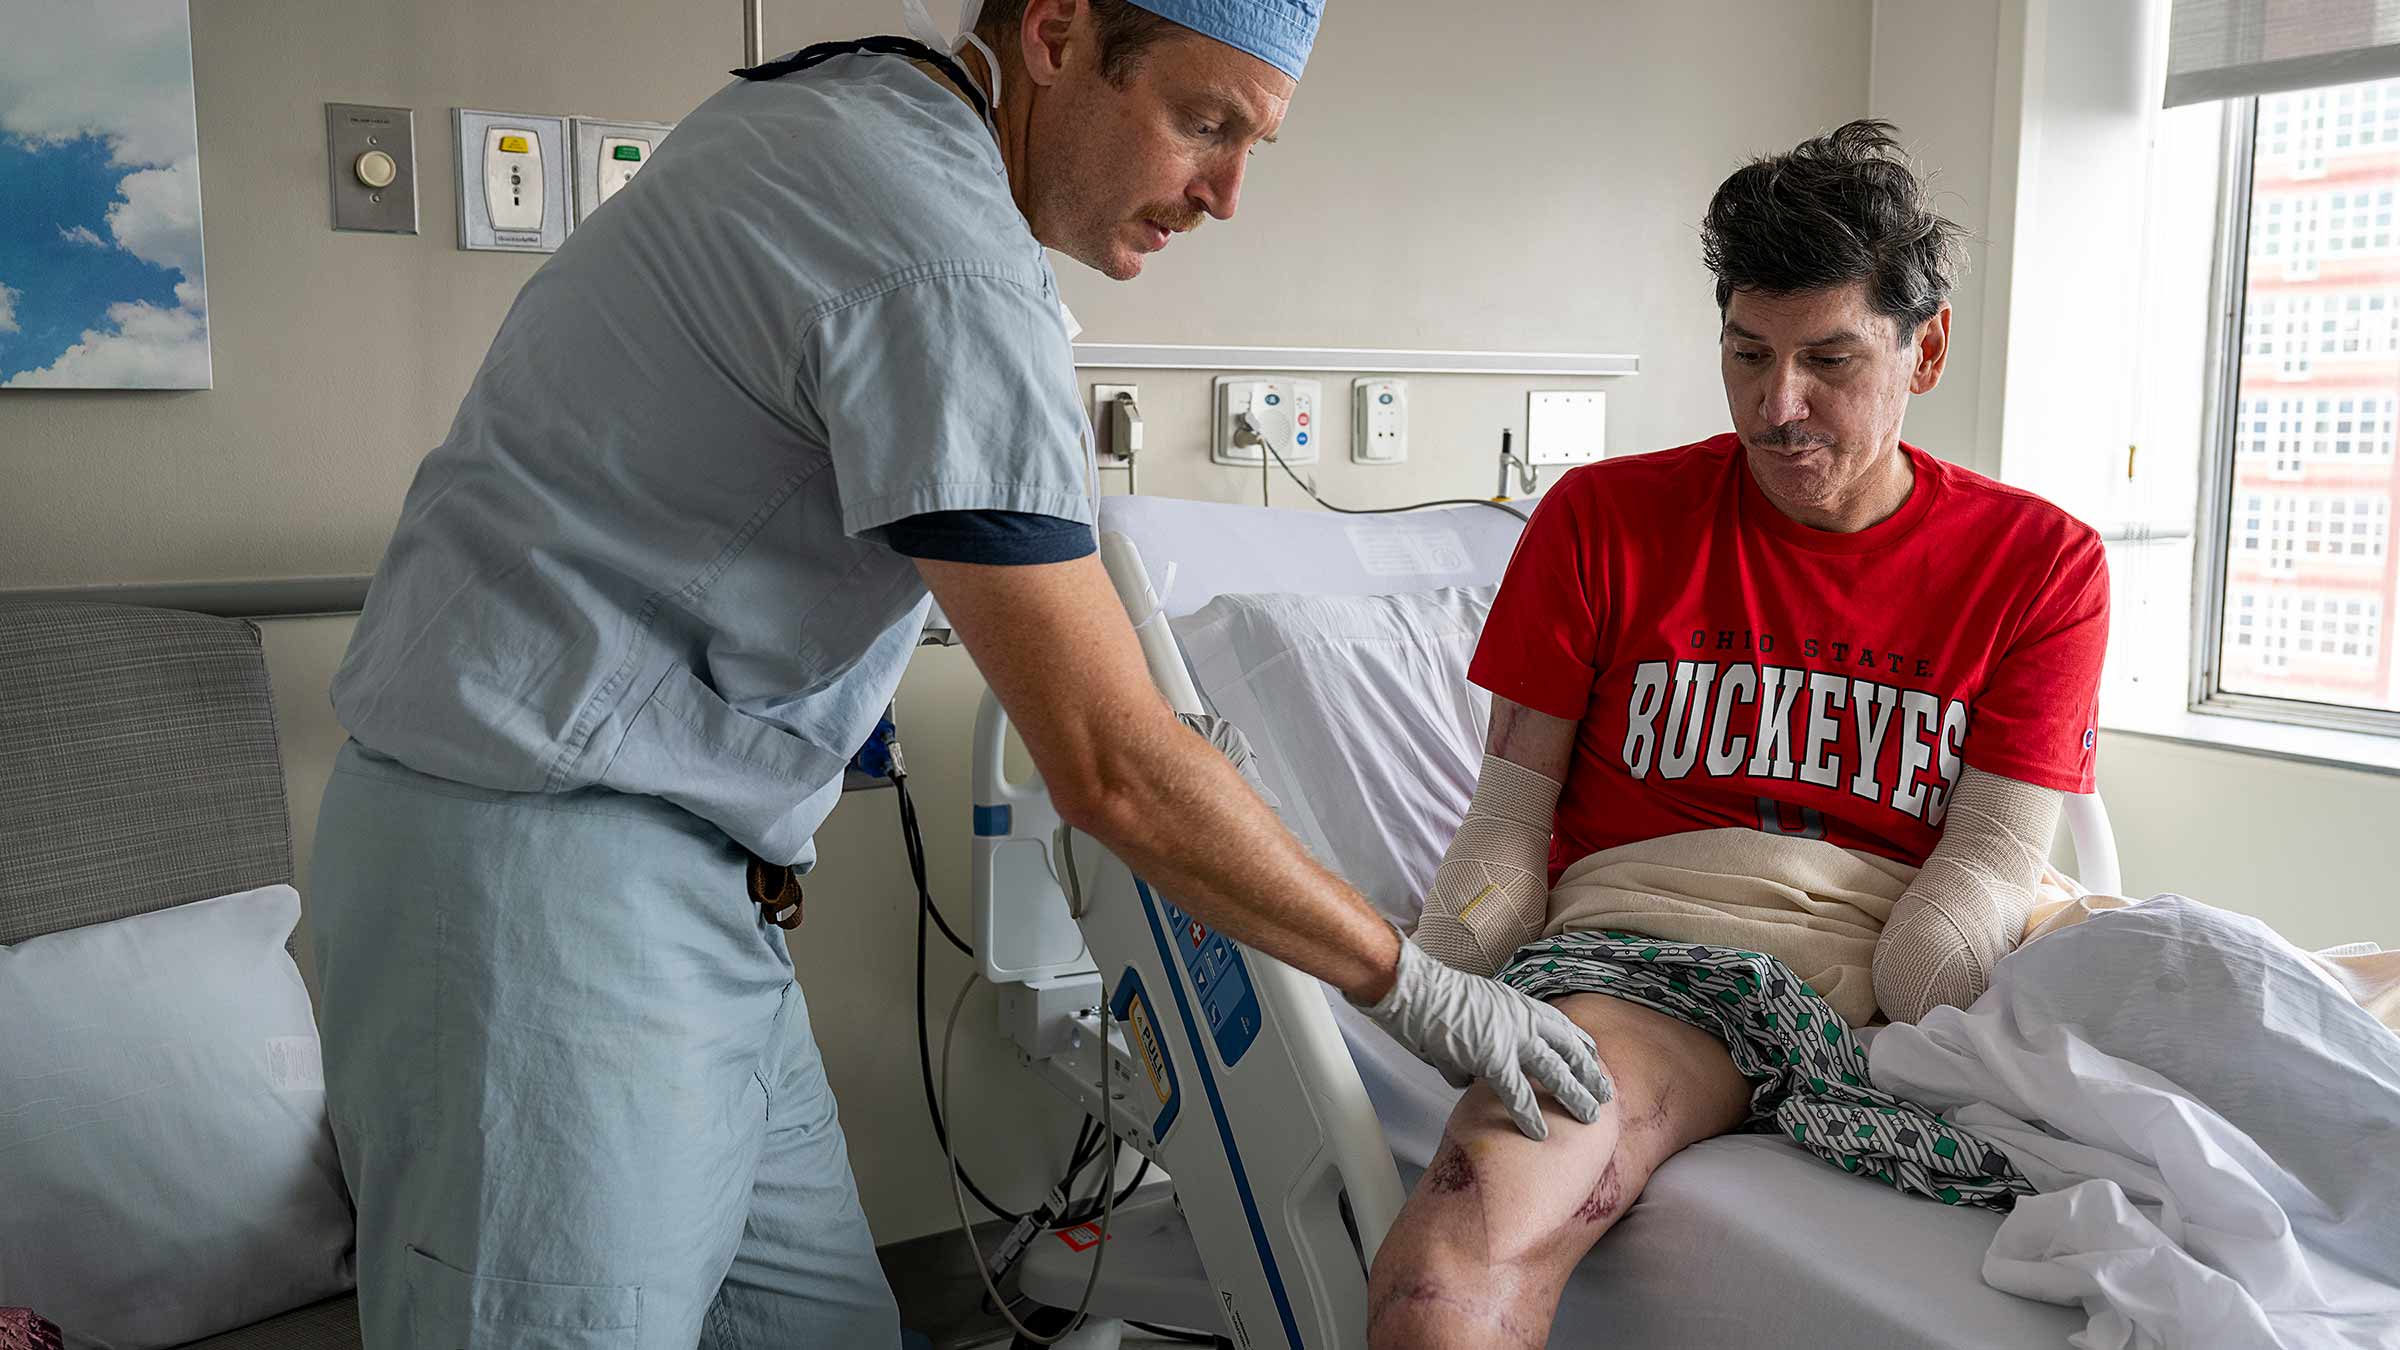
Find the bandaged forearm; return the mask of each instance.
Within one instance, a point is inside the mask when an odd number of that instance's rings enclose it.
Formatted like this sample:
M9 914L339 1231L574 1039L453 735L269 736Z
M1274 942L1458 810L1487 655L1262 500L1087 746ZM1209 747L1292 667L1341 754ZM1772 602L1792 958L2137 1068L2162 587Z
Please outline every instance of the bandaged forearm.
M1452 968L1486 976L1495 975L1521 945L1539 935L1547 917L1547 869L1554 815L1562 787L1558 781L1498 756L1486 755L1465 818L1438 868L1413 936L1421 948Z
M1894 1022L1914 1022L1938 1005L1969 1006L1988 986L1993 966L2017 944L2031 908L2063 803L2062 793L1969 768L1957 784L1941 835L1920 872L1902 894L1878 940L1871 968L1876 998L1885 1016Z

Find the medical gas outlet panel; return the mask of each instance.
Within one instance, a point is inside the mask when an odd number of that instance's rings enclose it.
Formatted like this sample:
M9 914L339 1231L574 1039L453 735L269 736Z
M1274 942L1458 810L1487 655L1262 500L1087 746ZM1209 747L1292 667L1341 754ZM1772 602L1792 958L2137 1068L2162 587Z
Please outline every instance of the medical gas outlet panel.
M570 120L575 189L575 221L578 225L631 181L648 162L672 128L671 124L650 122L626 122L577 117Z
M453 109L458 171L459 242L462 250L554 252L573 229L634 178L672 129L671 124L616 121Z
M571 228L566 120L562 118L454 109L454 122L459 170L460 245L462 249L531 252L554 252Z

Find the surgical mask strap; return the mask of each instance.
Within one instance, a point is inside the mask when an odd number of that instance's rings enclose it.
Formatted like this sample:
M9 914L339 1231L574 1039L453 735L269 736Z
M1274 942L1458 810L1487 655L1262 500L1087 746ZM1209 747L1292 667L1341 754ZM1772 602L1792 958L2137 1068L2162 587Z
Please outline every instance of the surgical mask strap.
M982 6L982 0L963 0L956 35L945 35L935 23L923 0L902 0L903 13L913 36L935 50L955 54L964 46L973 46L986 60L991 83L986 115L987 123L997 138L999 131L996 120L1002 94L1002 77L1000 64L994 52L974 31Z
M960 34L961 45L974 47L985 59L990 76L991 85L988 120L997 138L998 132L996 117L1001 104L1002 82L1001 64L994 51L971 29Z

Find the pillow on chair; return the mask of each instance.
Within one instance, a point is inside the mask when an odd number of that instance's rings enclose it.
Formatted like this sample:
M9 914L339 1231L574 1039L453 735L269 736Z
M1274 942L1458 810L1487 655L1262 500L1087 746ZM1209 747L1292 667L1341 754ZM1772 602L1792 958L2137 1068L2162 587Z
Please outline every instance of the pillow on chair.
M300 916L294 889L278 885L29 939L0 951L0 1270L0 1305L28 1305L59 1325L71 1344L100 1342L122 1350L181 1344L350 1289L354 1222L327 1124L321 1059L309 998L284 944Z

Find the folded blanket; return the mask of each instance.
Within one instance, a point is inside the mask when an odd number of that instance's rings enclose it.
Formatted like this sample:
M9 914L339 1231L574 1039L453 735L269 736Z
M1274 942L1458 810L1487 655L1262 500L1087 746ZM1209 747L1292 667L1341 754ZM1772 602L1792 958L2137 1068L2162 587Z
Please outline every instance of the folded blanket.
M1852 1026L1866 1026L1877 1014L1871 969L1877 937L1917 869L1909 865L1829 843L1734 827L1667 835L1595 853L1567 868L1552 891L1544 938L1568 932L1616 929L1668 940L1759 951L1777 959L1812 987Z
M1774 957L1811 985L1853 1026L1866 1026L1878 1018L1871 972L1877 937L1918 869L1893 860L1812 840L1734 827L1663 836L1590 855L1566 869L1551 893L1544 938L1575 931L1624 930L1671 941L1711 944L1758 951ZM2364 943L2313 954L2312 963L2384 1025L2400 1031L2400 955ZM2021 941L2064 930L2100 913L2141 903L2124 897L2092 894L2059 873L2047 871Z

